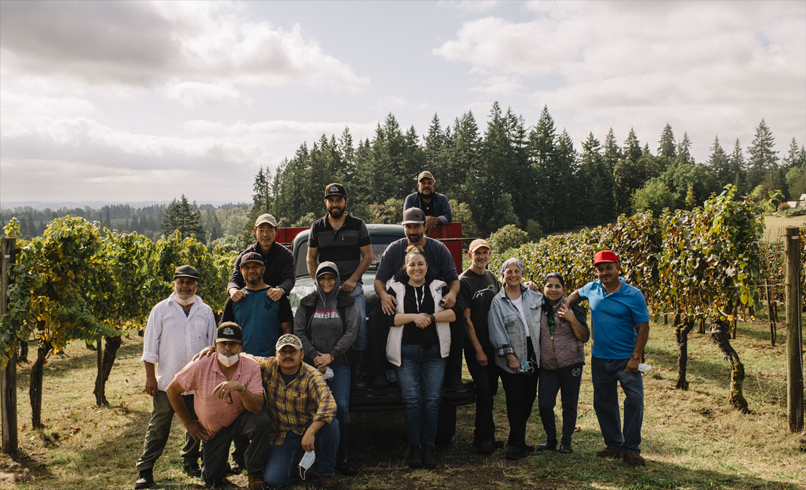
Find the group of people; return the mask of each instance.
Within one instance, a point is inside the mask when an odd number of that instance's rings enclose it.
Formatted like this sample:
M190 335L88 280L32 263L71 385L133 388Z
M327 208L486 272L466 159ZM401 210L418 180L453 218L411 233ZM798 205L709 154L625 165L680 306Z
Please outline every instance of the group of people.
M435 178L427 171L418 175L418 191L406 198L402 223L406 236L388 246L380 261L373 286L380 299L380 313L369 333L362 277L373 260L370 238L365 222L347 213L347 191L338 182L325 187L326 215L311 225L306 264L315 286L293 313L288 296L295 283L294 256L276 240L277 221L266 213L255 222L256 243L239 254L227 288L229 297L218 325L210 308L195 294L200 277L191 265L176 268L172 294L152 309L144 335L145 390L154 400L135 488L148 488L154 484L152 467L165 448L174 412L187 429L181 454L185 474L202 478L209 488L220 488L227 474L247 473L249 489L284 488L298 462L301 477L317 458L320 487L337 488L336 472L355 476L359 471L350 461L350 391L368 388L363 375L368 363L392 367L400 389L411 467L436 468L437 426L456 423L439 416L443 390L461 387L463 354L477 391L474 444L479 454L489 454L505 445L496 439L492 404L500 379L504 387L509 430L506 459L519 460L535 450L571 453L586 340L591 336L580 301L590 301L594 344L591 363L595 408L606 446L597 456L622 458L632 465L644 465L639 449L643 407L643 386L637 366L648 337L648 317L643 294L620 278L618 258L611 250L597 253L593 262L598 279L565 296L563 276L548 273L541 286L524 281L524 266L515 258L504 261L498 278L487 268L492 252L486 240L476 239L469 246L470 267L459 276L447 246L426 236L435 225L451 223L451 211L446 197L435 192ZM547 440L535 446L526 444L526 426L536 397ZM553 409L559 392L562 400L562 434L558 442ZM626 396L622 429L616 384L620 383ZM383 367L372 383L375 388L388 383ZM233 449L231 464L227 464L230 445Z

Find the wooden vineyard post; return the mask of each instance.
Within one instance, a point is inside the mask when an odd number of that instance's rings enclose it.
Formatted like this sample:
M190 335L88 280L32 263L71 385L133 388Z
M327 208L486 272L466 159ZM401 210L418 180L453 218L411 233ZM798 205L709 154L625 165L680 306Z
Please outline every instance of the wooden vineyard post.
M16 454L18 451L16 377L16 352L12 353L0 379L0 410L2 414L2 452L6 454ZM15 261L16 239L2 238L0 242L0 256L2 263L0 270L0 317L7 312L8 304L8 270Z
M802 266L800 255L799 231L798 227L788 226L785 233L786 268L785 287L787 332L787 403L788 423L790 432L801 432L804 427L804 411L803 362L801 311L800 277Z

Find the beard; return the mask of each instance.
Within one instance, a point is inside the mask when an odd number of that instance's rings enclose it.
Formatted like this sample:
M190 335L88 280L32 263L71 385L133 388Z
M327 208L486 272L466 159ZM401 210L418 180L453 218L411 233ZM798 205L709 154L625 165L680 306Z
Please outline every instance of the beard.
M329 215L334 219L338 219L342 217L344 213L344 208L340 208L333 206L335 207L331 207L328 211Z
M420 242L423 236L423 234L416 234L412 233L407 235L407 238L410 244L415 244Z
M251 277L245 279L246 283L251 286L255 286L259 284L261 279L262 278L258 275Z

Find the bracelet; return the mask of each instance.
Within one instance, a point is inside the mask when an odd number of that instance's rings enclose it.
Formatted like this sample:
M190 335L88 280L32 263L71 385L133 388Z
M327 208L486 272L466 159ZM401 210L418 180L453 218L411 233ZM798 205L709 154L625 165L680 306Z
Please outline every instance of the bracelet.
M640 360L640 356L637 355L633 353L632 355L631 353L631 358L633 359Z

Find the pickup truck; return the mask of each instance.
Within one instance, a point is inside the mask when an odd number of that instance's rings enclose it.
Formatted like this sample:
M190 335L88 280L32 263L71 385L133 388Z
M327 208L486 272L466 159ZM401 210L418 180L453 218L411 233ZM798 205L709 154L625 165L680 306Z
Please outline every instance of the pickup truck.
M373 328L370 320L375 318L374 311L380 308L380 301L373 287L378 264L383 253L389 244L405 236L403 225L367 224L372 245L373 261L369 268L362 278L364 293L367 299L367 325L368 333ZM290 247L295 258L296 268L296 283L289 295L292 308L295 312L301 298L313 291L313 281L308 272L306 263L309 228L286 228L278 230L277 242ZM351 411L402 410L399 389L396 384L390 384L388 388L377 390L370 388L363 390L354 390L351 394L350 407ZM446 226L438 226L431 230L428 235L446 244L457 266L457 272L461 273L462 267L461 232L461 223L452 223ZM466 382L463 388L444 391L441 410L454 410L458 406L475 403L475 385L471 382Z

